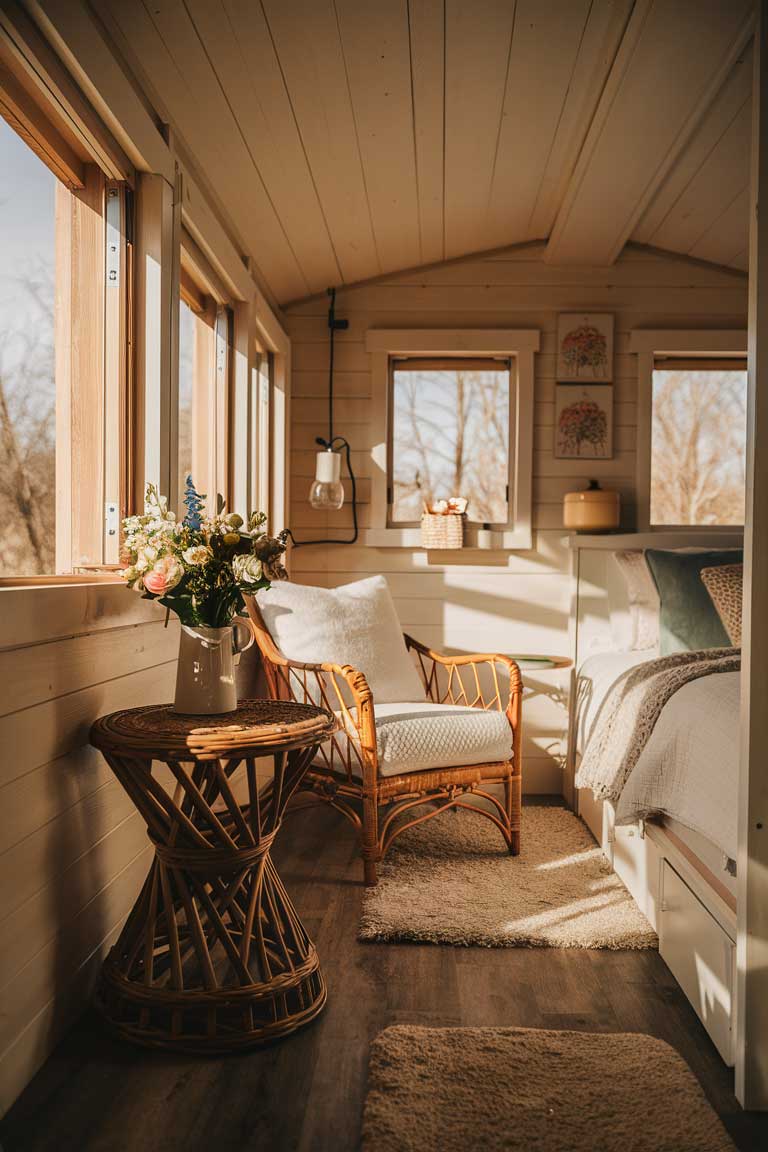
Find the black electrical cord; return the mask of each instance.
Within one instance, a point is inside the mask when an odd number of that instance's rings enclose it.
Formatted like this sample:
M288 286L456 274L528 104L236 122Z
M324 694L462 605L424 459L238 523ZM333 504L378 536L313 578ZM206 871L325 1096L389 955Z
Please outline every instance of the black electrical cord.
M336 320L335 305L336 289L332 288L327 291L331 301L328 314L329 340L329 359L328 416L329 434L327 440L317 436L315 443L332 452L337 444L344 447L347 467L351 483L351 496L353 520L353 535L348 539L335 539L325 538L297 541L290 529L284 530L295 548L319 544L354 544L359 536L358 522L356 480L351 461L351 447L344 437L333 434L333 391L334 369L334 339L336 329L347 329L348 320Z
M330 334L329 341L329 372L328 395L328 445L334 441L333 427L333 393L334 371L334 347L337 324L335 313L335 305L336 291L334 287L327 291L331 299L328 316L328 325Z
M357 541L359 533L358 523L356 479L351 464L351 449L347 440L341 436L337 436L331 441L326 441L321 437L316 438L316 443L330 450L337 444L342 445L345 450L346 461L351 483L351 497L353 520L353 534L349 539L321 538L309 540L296 540L291 530L284 530L295 548L311 545L322 544L353 544Z

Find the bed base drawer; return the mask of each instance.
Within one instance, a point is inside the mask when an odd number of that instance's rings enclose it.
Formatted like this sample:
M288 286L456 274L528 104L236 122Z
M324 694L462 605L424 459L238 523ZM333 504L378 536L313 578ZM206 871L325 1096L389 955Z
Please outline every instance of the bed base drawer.
M660 912L658 918L659 949L660 954L696 1011L726 1064L733 1065L733 1045L735 989L735 946L732 940L665 858L662 863Z

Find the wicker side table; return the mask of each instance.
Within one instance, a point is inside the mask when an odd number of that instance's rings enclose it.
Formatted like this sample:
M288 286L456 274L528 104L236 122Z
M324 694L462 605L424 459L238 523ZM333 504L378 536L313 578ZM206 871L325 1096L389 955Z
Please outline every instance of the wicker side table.
M100 749L146 823L156 854L140 895L102 969L95 1002L111 1026L125 1037L148 1046L209 1053L232 1051L280 1037L310 1021L325 1006L326 990L315 948L306 933L269 856L287 802L300 783L318 747L337 727L334 715L319 708L288 702L248 701L227 717L193 717L174 714L169 704L122 711L98 719L91 729L91 742ZM274 780L259 789L254 760L267 756L274 759ZM237 802L233 777L240 766L248 801Z

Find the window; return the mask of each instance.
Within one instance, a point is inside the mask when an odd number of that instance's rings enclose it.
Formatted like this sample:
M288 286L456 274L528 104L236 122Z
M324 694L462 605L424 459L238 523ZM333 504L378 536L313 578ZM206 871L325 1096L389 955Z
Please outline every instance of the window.
M743 358L655 357L652 379L651 434L650 526L738 526L743 524L745 494L747 370Z
M254 367L254 383L255 395L252 409L254 424L252 435L252 442L255 448L255 467L254 472L255 490L252 508L267 511L271 508L271 481L272 465L270 448L271 442L271 400L273 359L272 354L258 347L256 363Z
M533 329L370 329L366 334L365 349L372 355L372 427L383 431L382 441L371 444L370 528L363 531L362 539L369 547L422 547L419 522L424 502L455 495L468 499L469 523L464 542L469 549L475 545L478 526L486 522L495 526L497 547L511 550L531 548L534 354L539 350L540 333Z
M418 524L423 506L455 495L468 499L467 516L471 522L506 525L509 518L509 488L513 462L510 451L510 428L514 415L510 407L512 396L510 362L492 359L459 359L393 358L391 362L390 427L388 462L389 523L394 524Z
M219 493L227 499L229 492L228 458L229 383L232 336L232 315L224 300L213 294L206 279L199 273L186 248L181 248L181 283L179 307L179 334L176 495L171 497L180 508L187 476L192 475L197 490L210 496Z
M57 179L4 120L0 120L0 520L3 526L0 550L0 576L41 574L55 571L55 468L56 400L54 332L55 215Z
M128 313L129 193L124 183L109 180L97 165L77 159L52 125L48 139L38 110L34 115L36 136L31 135L18 100L9 111L6 92L0 91L5 119L0 120L0 518L0 579L61 574L118 562L120 515L128 495L127 381L129 373ZM67 154L67 163L57 161L57 147Z
M199 491L210 493L215 483L215 462L212 457L209 435L212 398L215 394L215 342L216 304L214 300L195 290L195 286L183 275L179 307L179 332L178 445L177 478L179 498L183 496L187 476L191 475Z

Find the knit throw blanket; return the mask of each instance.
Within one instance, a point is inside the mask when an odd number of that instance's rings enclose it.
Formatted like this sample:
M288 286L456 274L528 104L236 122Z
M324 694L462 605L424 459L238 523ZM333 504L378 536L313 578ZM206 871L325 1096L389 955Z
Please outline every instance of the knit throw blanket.
M622 675L610 689L601 707L590 734L575 780L577 788L590 788L597 799L617 800L651 735L664 705L684 685L700 677L738 670L740 666L740 649L724 648L672 654L637 666Z

